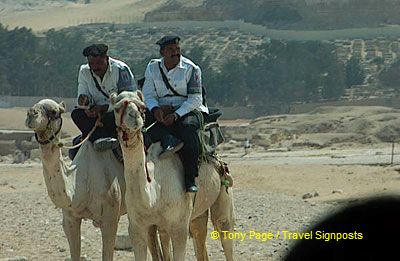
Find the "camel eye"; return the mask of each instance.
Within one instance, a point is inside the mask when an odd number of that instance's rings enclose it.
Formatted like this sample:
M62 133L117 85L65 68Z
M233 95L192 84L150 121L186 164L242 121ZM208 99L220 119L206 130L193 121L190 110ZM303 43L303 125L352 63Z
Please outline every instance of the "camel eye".
M120 108L116 108L114 109L116 113L119 113L120 112Z

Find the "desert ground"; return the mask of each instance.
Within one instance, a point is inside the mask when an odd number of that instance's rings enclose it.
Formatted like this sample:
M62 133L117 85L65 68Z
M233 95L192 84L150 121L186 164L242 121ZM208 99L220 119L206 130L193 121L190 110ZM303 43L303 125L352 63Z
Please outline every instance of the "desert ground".
M263 148L262 143L254 144L245 152L239 141L229 140L221 148L219 154L228 164L234 179L234 194L236 218L235 232L245 232L248 236L251 231L263 233L286 230L294 232L304 231L319 219L351 202L373 195L399 194L400 180L399 169L400 157L395 151L393 164L389 164L391 160L391 144L364 138L373 134L370 127L361 142L355 138L337 139L316 133L299 135L295 138L281 135L275 143ZM66 260L69 256L69 246L62 230L61 210L55 208L47 195L40 161L28 159L22 164L13 164L5 155L0 162L0 242L0 258L17 258L14 260ZM235 240L235 255L237 260L281 260L284 254L295 241L280 239L265 240L247 237L243 240ZM271 126L291 126L292 129L298 127L293 119L297 117L299 124L312 126L323 121L323 127L330 118L326 117L339 109L332 109L309 114L310 123L306 119L307 115L298 115L260 119L252 121L221 121L222 126L249 126L249 129L263 121ZM101 238L99 229L93 227L91 221L84 221L82 227L82 254L88 260L101 260ZM355 126L360 117L367 122L371 114L374 129L379 129L378 123L387 126L385 122L376 118L378 113L390 113L391 117L385 116L387 120L395 121L398 112L390 109L364 108L355 108L355 115L347 115L343 111L332 118L342 119L341 128L346 129L346 118L350 119L351 125ZM26 108L0 109L0 129L25 129L23 124ZM225 260L220 244L209 237L207 241L210 260ZM117 250L114 255L116 260L133 260L133 252ZM78 132L65 114L65 133L72 135ZM127 234L127 219L125 215L120 222L118 234L122 236ZM189 239L187 250L187 260L195 260L192 243ZM209 233L213 227L209 222ZM355 130L348 129L349 134ZM316 149L315 144L321 144ZM364 128L370 124L363 124Z
M93 0L86 4L84 0L80 1L68 1L64 0L48 1L27 0L19 3L8 0L0 0L0 15L1 13L0 23L4 24L12 28L19 26L25 26L36 31L47 30L53 28L61 28L80 24L110 22L117 23L138 22L143 20L145 13L157 8L166 2L165 0L142 1L138 0L120 0L116 1L102 0Z

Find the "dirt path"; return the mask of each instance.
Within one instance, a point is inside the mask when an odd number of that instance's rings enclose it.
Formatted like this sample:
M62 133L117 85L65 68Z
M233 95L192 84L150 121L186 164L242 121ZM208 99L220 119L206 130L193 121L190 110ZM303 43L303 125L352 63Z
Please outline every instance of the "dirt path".
M354 165L341 166L317 164L272 164L261 159L247 162L233 158L225 158L230 164L231 171L235 178L235 187L236 231L244 233L257 232L298 231L303 230L314 221L340 206L340 202L366 195L393 192L400 186L400 177L395 167L364 166ZM62 229L61 210L55 209L48 196L42 174L41 164L30 164L10 165L2 164L0 168L0 214L2 221L0 225L0 258L19 256L24 256L29 260L65 260L69 255L69 248ZM243 241L235 240L235 253L238 260L280 260L280 256L290 245L290 241L279 239L265 241L247 238ZM82 255L86 255L91 260L101 260L101 246L100 231L92 226L91 222L85 220L82 227ZM210 260L224 260L219 243L207 237ZM132 260L133 252L116 251L115 260ZM127 234L127 219L123 216L119 228L119 234ZM187 260L194 260L192 242L188 243ZM308 192L312 194L316 192L320 195L306 200L301 197Z

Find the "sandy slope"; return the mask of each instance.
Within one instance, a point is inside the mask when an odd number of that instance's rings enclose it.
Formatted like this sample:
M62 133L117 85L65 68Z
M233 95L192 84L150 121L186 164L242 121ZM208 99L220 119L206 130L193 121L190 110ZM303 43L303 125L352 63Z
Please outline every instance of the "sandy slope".
M59 28L88 23L97 22L108 22L121 23L142 21L145 13L154 9L168 1L166 0L97 0L89 4L85 4L68 2L64 2L57 5L47 5L44 3L29 10L22 8L16 10L11 7L6 2L0 2L0 23L7 25L11 28L19 26L25 26L37 30L46 30L52 28Z

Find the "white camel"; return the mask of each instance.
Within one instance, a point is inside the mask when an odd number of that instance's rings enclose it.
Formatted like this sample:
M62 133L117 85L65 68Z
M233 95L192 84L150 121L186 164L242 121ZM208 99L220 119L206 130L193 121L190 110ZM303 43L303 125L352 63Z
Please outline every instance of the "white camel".
M154 144L150 147L147 159L154 163L153 168L148 168L146 164L146 158L141 130L144 125L143 113L145 108L143 101L143 96L140 90L132 93L124 92L119 95L113 94L111 99L114 109L125 165L124 173L127 186L126 197L128 214L130 225L129 230L133 245L135 260L146 260L147 246L150 242L147 236L149 230L156 226L159 232L162 246L164 260L170 260L169 247L170 239L172 242L173 260L184 261L187 239L190 231L193 237L197 260L209 260L205 244L207 233L208 212L210 208L212 222L216 230L222 235L222 231L233 231L234 216L232 191L221 185L221 177L216 171L213 164L203 162L200 167L198 182L199 186L199 191L194 197L192 193L185 193L183 168L180 160L177 155L167 159L158 159L161 148L159 143ZM225 254L227 260L233 260L233 241L221 238Z
M59 104L49 99L43 99L28 110L25 125L33 130L40 145L43 168L43 173L49 196L55 206L62 209L63 217L63 228L69 243L72 261L80 260L81 250L81 219L93 219L93 224L101 229L103 245L102 252L102 260L112 260L119 217L126 212L124 200L125 186L123 171L123 165L116 159L111 151L99 152L94 150L91 142L84 142L71 165L64 162L61 150L58 145L62 121L61 114L66 111L64 103Z

